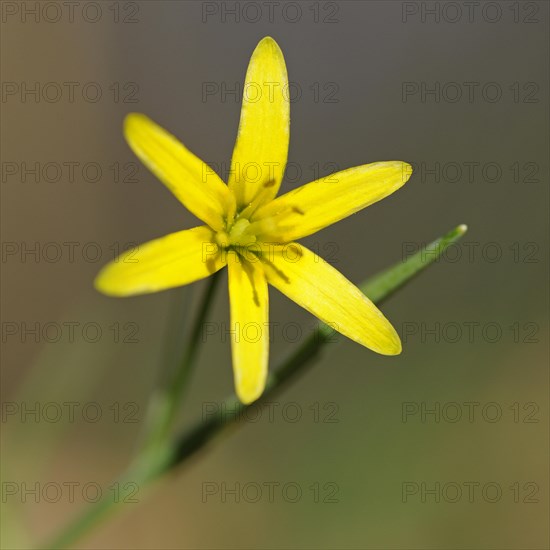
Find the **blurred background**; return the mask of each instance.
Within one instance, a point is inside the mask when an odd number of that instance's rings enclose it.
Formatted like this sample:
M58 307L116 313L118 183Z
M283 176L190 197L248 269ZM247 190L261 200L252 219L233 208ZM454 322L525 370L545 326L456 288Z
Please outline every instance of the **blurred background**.
M2 301L2 548L28 548L43 543L102 493L124 501L124 510L80 540L76 548L193 548L548 549L548 2L323 2L199 2L185 1L1 3ZM343 338L327 346L319 362L283 393L262 417L245 423L152 487L115 487L112 480L127 465L140 440L149 396L174 364L203 283L148 296L119 300L100 296L91 285L98 268L127 247L198 223L138 161L122 139L122 119L131 110L148 114L224 175L231 157L239 119L242 84L251 51L268 34L282 46L293 88L290 163L283 192L339 169L380 160L404 160L415 164L415 174L402 190L365 211L304 240L355 283L403 258L462 222L470 227L462 242L382 307L402 336L404 351L398 358L381 357ZM180 429L208 416L233 389L225 274L209 319L215 325L205 339L180 421ZM305 339L316 321L274 289L270 293L273 328L271 363Z

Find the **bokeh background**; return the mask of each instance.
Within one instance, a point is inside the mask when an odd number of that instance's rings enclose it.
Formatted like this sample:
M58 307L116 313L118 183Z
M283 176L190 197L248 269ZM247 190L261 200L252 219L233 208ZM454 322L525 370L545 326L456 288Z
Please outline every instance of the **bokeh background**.
M230 159L239 119L240 97L221 93L242 86L249 55L263 35L272 35L284 51L290 78L302 95L292 105L290 160L300 170L282 185L285 191L335 170L378 160L401 159L418 166L410 182L395 195L305 240L354 281L360 281L462 222L470 227L461 244L394 297L382 308L402 334L405 351L397 358L380 357L343 338L328 347L318 363L276 399L273 415L247 422L151 488L140 488L133 503L80 541L77 548L196 548L537 549L548 548L548 2L415 2L306 2L202 2L188 1L78 2L71 13L61 2L3 2L1 27L2 133L2 548L28 548L42 543L88 505L82 488L90 483L106 492L139 443L149 397L176 359L186 327L185 313L194 311L203 283L146 297L117 300L98 295L91 286L95 273L118 249L193 225L197 222L137 160L122 139L121 124L126 112L143 111L178 136L191 150L223 171ZM223 279L210 319L220 330L206 339L181 418L181 428L195 421L232 391L227 294ZM314 325L312 317L275 291L271 291L271 317L276 326L271 347L272 361L296 344L285 340L298 323L304 339ZM251 496L257 485L264 489L257 503ZM218 492L205 497L206 482ZM67 403L74 403L74 419L67 412ZM242 488L239 503L230 490ZM296 485L303 494L293 503Z

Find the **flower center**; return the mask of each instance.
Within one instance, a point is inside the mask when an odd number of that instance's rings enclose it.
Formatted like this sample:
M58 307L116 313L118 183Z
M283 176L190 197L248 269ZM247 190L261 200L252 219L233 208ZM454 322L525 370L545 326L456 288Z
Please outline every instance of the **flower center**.
M252 228L249 220L245 218L238 218L233 224L224 231L219 231L216 235L216 241L218 245L224 248L239 247L244 247L252 244L256 242L256 235Z

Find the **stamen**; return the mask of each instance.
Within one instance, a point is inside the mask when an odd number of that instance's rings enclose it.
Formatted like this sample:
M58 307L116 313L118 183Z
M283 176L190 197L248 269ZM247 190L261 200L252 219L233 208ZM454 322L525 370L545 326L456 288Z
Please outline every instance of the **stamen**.
M242 267L248 278L252 287L253 293L253 300L256 306L260 307L259 295L258 294L255 283L252 271L254 270L251 265L239 254L240 259Z
M293 251L294 251L298 258L299 259L301 259L303 256L303 252L300 245L296 243L295 243L288 245L288 248Z
M270 192L270 188L276 184L275 180L270 180L264 184L262 189L244 210L240 212L239 217L250 218L259 207L263 203L266 196Z
M233 224L236 212L236 202L235 198L232 193L229 198L228 201L226 212L225 221L226 227L230 227Z
M290 284L290 279L278 268L269 260L263 255L259 255L261 256L258 256L263 263L265 263L271 267L285 282L285 283Z

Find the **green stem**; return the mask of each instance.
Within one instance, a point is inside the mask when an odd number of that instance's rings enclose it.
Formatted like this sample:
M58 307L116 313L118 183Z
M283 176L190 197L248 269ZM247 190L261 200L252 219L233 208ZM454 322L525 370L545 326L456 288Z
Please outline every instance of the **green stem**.
M167 439L189 380L199 347L203 327L220 279L219 270L210 277L198 308L198 313L189 337L186 341L179 367L175 371L170 383L165 385L161 394L153 398L148 415L149 426L145 439L145 443L134 460L128 468L115 482L122 491L127 483L140 487L164 471L171 458L170 446ZM122 505L125 497L120 497L116 503L112 494L110 498L104 498L89 508L82 517L68 527L49 548L63 548L69 546L83 534Z
M150 424L144 446L145 451L150 451L161 446L166 442L177 414L180 409L181 400L189 382L201 340L203 327L222 273L218 271L209 278L208 283L198 308L198 313L184 350L179 366L169 384L165 386L160 395L154 398L150 408L149 420Z
M217 412L207 420L200 421L193 427L174 441L163 446L144 453L119 480L119 483L129 481L140 485L144 485L185 461L208 444L211 440L225 429L238 422L247 408L264 406L271 397L285 387L289 381L298 374L302 374L321 349L329 340L335 330L321 323L318 328L305 342L279 363L268 378L266 389L261 399L250 405L242 405L234 395L222 402ZM459 239L466 231L466 226L458 226L443 237L432 242L421 251L367 280L360 287L363 292L379 305L415 276L439 258L447 247ZM120 508L120 503L115 503L109 496L90 507L46 547L58 549L68 547L110 512ZM192 360L197 350L189 352ZM193 333L197 334L197 324ZM226 411L232 411L229 416Z

